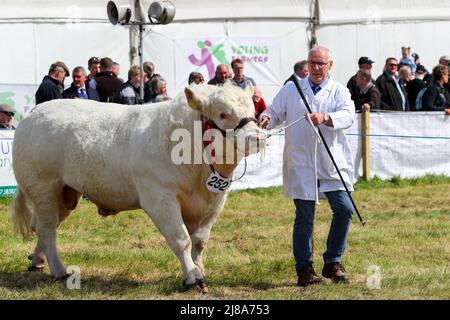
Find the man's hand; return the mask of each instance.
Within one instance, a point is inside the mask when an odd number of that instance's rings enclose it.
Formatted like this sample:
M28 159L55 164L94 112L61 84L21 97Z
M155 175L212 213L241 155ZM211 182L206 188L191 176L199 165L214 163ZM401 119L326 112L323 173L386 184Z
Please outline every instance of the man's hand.
M448 108L446 109L445 110L445 115L450 115L450 109Z
M317 126L325 122L324 115L323 113L316 112L312 112L310 115L311 120L314 125Z
M259 125L262 129L266 129L271 119L270 116L266 115L262 115L260 118L260 122Z
M363 110L370 110L370 105L367 103L366 103L362 105L361 108Z

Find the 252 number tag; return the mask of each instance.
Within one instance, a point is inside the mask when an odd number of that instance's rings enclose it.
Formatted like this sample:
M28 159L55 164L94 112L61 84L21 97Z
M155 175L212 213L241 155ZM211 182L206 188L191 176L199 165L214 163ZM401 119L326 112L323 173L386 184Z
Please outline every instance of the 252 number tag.
M207 188L210 192L219 193L225 192L229 187L231 184L231 179L225 178L216 172L212 172L208 178L206 182L206 186Z

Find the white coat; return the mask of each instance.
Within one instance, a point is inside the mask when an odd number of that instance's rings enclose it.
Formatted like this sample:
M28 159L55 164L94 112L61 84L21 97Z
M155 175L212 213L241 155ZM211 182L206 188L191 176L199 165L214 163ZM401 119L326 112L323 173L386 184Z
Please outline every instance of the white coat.
M318 200L318 192L325 192L345 189L333 164L323 144L318 143L318 138L310 124L305 120L286 129L285 143L283 159L283 189L286 196L294 199L311 200ZM344 179L349 190L353 192L353 161L351 151L343 130L350 127L354 120L355 109L348 89L337 82L330 76L328 83L314 96L307 77L299 82L300 86L310 106L312 112L328 113L335 127L329 127L323 124L319 126ZM287 126L308 112L293 82L288 82L278 93L274 99L272 105L263 113L272 117L267 128L271 129L285 121ZM320 187L316 186L319 180Z

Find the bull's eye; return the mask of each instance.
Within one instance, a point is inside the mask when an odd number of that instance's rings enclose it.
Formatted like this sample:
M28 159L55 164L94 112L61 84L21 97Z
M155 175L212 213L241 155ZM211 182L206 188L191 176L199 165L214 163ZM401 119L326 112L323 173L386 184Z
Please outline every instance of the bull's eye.
M221 113L220 116L221 119L228 119L229 117L230 116L226 113Z

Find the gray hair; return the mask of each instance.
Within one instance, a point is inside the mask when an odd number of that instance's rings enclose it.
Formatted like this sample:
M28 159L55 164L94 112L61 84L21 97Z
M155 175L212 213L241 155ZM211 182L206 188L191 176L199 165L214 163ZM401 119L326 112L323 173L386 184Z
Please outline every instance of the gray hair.
M331 51L327 48L323 46L316 46L311 49L310 50L308 54L308 58L312 53L319 52L324 52L328 58L327 60L330 61L332 60L332 56Z
M72 74L78 73L81 72L86 75L86 73L85 69L81 66L78 66L74 68L72 72Z

